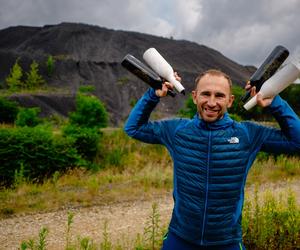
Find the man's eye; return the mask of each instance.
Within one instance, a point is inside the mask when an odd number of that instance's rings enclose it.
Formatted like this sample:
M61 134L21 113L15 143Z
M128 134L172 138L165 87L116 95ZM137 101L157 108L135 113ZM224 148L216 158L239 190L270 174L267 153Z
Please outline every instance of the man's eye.
M211 95L207 92L202 92L201 95L204 96L209 96Z
M226 95L219 93L221 94L216 94L216 97L219 98L224 98L225 96Z

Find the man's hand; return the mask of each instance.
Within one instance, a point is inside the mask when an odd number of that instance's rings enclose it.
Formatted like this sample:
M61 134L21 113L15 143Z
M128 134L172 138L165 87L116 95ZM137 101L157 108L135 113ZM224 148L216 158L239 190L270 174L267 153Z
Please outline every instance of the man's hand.
M164 82L162 86L162 89L156 89L155 92L158 97L164 97L166 96L169 89L172 90L174 89L174 85L172 83L168 82ZM181 82L181 77L176 73L178 72L174 72L175 79L180 82Z
M256 88L254 85L253 87L251 86L249 81L248 81L245 87L245 88L247 91L251 89L251 93L250 91L251 97L252 97L256 95L257 94L256 98L257 102L257 105L261 107L265 107L269 106L272 102L274 98L275 97L269 97L263 98L261 94L259 93L260 92L256 93Z

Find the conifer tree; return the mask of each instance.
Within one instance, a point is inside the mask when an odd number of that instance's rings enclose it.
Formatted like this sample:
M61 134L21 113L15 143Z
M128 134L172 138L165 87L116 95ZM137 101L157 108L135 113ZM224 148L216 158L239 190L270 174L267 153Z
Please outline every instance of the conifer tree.
M49 55L47 61L46 66L47 64L47 72L49 77L51 77L53 73L54 69L55 59L54 60L53 56Z
M23 71L21 67L18 63L19 59L18 58L10 71L10 75L5 79L5 81L10 91L15 91L19 89L23 86L23 81L22 83L21 79L23 75Z
M36 88L45 83L45 80L41 77L43 76L39 75L38 68L39 66L37 62L35 61L34 60L30 66L30 70L29 73L26 73L27 77L25 84L28 89L32 89Z

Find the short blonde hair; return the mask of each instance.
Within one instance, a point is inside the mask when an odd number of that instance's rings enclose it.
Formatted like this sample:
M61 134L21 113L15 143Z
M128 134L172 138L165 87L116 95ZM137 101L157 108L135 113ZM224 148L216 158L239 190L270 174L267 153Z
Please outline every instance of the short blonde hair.
M215 69L210 69L208 70L207 70L199 74L195 80L195 89L197 89L197 86L199 82L201 79L202 78L206 75L218 76L226 78L228 82L230 87L230 92L232 88L232 81L230 77L225 73L219 70Z

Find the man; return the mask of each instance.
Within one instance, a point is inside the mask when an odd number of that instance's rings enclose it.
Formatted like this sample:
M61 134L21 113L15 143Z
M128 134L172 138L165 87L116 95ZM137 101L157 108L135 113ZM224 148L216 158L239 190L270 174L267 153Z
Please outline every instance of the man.
M152 111L162 97L166 96L168 89L172 89L172 85L166 81L161 90L149 89L138 102L132 111L125 126L125 130L129 136L148 143L158 143L166 146L174 163L174 207L171 221L169 226L168 235L163 244L163 250L178 250L215 249L221 250L244 249L242 242L241 218L244 196L244 190L247 174L259 150L276 153L300 152L300 120L287 103L278 96L264 99L258 95L257 100L259 105L267 108L279 123L282 129L269 128L250 122L235 122L229 117L227 110L233 103L234 97L231 93L231 80L226 74L217 70L208 70L197 77L195 89L192 93L193 100L197 108L198 112L193 119L175 119L149 122L149 117ZM251 89L252 97L255 93L255 87ZM246 86L247 90L252 86Z

